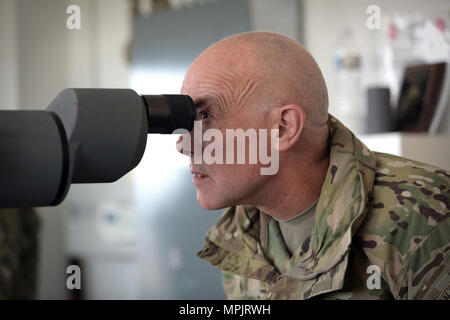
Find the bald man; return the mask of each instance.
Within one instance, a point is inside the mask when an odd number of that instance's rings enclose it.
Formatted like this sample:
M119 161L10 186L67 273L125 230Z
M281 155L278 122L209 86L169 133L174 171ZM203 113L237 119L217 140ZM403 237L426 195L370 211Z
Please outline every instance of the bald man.
M222 270L225 291L229 299L308 299L313 297L325 299L448 299L450 293L449 258L450 245L449 200L449 173L445 170L404 158L371 151L342 124L328 113L328 98L326 84L319 68L311 55L298 43L282 35L264 32L252 32L232 36L214 44L201 53L189 68L180 93L191 96L197 105L197 126L192 132L181 136L177 146L180 152L190 156L198 204L207 209L228 208L206 236L206 244L197 255ZM255 130L261 133L272 131L277 133L277 141L259 138L272 153L277 152L279 164L276 174L260 174L266 164L260 158L255 164L248 161L251 153L250 142L245 147L247 163L195 162L196 152L206 152L210 144L221 141L236 141L225 137L232 130ZM224 138L196 139L197 128L202 133L211 132L222 134ZM236 144L227 144L214 152L231 153L233 159L237 150Z

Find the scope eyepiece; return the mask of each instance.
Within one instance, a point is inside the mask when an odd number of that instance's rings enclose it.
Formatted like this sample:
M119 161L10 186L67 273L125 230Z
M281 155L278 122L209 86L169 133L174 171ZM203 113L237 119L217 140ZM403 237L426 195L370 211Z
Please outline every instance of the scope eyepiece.
M155 133L170 134L177 129L185 129L189 131L192 130L195 118L195 105L190 96L184 95L141 95L146 105L148 114L149 133Z

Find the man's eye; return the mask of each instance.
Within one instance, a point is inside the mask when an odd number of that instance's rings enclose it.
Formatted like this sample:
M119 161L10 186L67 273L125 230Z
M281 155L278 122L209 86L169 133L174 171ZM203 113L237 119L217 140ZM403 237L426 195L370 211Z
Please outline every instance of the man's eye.
M211 113L207 111L200 111L199 113L200 119L206 119L211 117Z

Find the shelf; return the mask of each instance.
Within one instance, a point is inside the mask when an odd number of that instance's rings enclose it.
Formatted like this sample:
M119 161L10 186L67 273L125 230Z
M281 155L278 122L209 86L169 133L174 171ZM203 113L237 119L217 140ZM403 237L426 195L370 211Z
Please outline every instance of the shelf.
M358 137L370 150L375 151L393 154L401 156L429 164L448 170L450 169L450 135L433 135L433 136L423 133L389 132L391 133L370 134L362 135Z

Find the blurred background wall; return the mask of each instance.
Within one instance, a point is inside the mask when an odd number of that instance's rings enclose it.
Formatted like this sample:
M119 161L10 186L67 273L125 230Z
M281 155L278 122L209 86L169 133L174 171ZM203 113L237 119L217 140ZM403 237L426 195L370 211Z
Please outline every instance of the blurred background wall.
M271 0L160 1L140 0L0 0L0 109L45 109L58 92L67 87L100 87L133 88L139 93L178 93L184 73L192 60L210 44L232 33L254 30L274 31L285 34L305 45L316 59L324 74L329 89L331 113L335 114L370 146L379 151L387 151L408 156L450 169L449 156L450 115L447 107L443 114L436 134L418 133L414 134L392 133L367 134L366 89L371 86L383 86L391 89L393 103L397 99L401 78L387 65L372 62L380 59L377 49L386 45L386 34L392 24L427 18L432 22L442 18L448 31L450 4L443 0L422 1L410 0L389 1L305 0ZM79 297L66 287L66 267L71 264L80 264L82 272L81 298L94 299L219 299L224 297L219 272L195 256L202 245L206 231L220 217L220 212L207 212L197 205L186 158L175 151L176 137L151 136L143 159L137 168L115 183L100 185L73 185L65 201L60 206L37 209L41 222L40 255L37 299L66 299ZM366 9L373 3L381 8L382 30L369 30L366 25L368 15ZM70 30L66 27L67 7L74 4L81 8L81 29ZM359 65L348 72L335 62L344 53L359 57Z
M409 33L408 26L421 25L425 19L432 22L445 21L448 36L448 28L450 12L450 3L445 0L422 1L418 0L402 0L398 1L380 0L375 1L365 0L335 0L304 0L302 16L303 36L304 43L318 63L325 77L329 93L330 107L330 112L347 119L347 124L357 133L365 133L364 120L362 125L355 124L358 119L353 118L339 109L338 102L343 98L339 95L347 89L341 82L345 77L336 66L336 57L342 49L350 51L361 58L361 65L358 78L361 92L359 114L366 117L364 89L372 85L391 86L391 94L396 102L404 64L409 62L414 63L423 62L425 58L425 52L421 55L417 55L413 50L411 43L429 35L420 35L419 31ZM380 7L381 29L368 29L367 20L373 11L367 12L367 8L372 5ZM440 123L439 132L450 133L450 117L447 107L447 111ZM351 90L354 94L358 89L353 82ZM396 82L396 87L390 84ZM432 51L439 51L435 47ZM390 64L395 61L395 65Z

